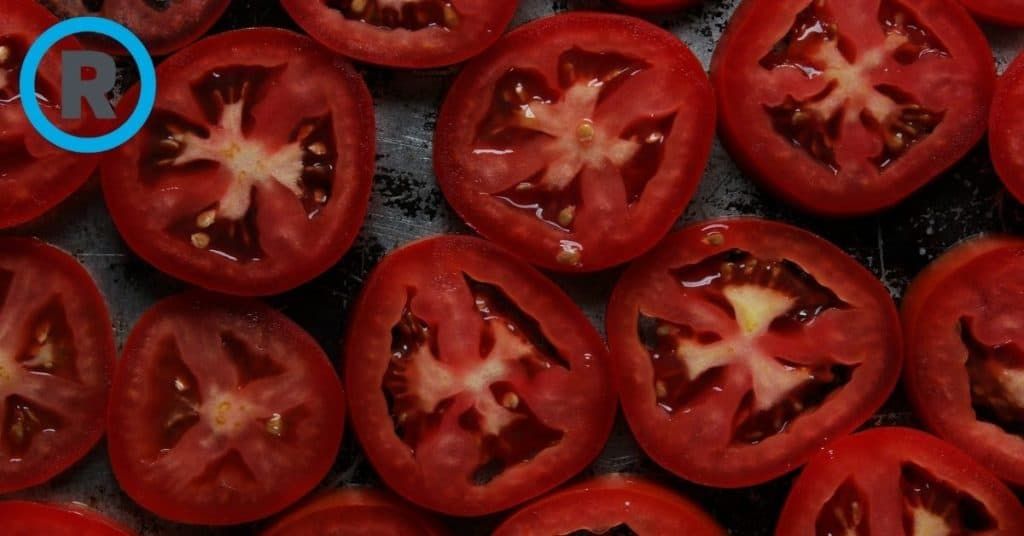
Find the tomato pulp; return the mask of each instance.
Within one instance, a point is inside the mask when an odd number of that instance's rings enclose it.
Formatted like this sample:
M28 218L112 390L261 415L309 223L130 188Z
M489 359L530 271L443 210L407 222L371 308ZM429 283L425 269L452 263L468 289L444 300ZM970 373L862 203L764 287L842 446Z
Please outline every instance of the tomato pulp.
M321 534L333 536L442 536L449 533L439 522L388 494L370 489L350 488L329 492L316 498L285 516L265 532L262 536L307 536L313 534Z

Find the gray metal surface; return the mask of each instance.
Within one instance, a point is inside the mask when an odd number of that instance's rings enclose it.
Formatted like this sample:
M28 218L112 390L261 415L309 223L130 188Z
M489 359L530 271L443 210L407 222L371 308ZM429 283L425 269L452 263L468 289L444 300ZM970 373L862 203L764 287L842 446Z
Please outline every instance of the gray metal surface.
M378 167L372 204L361 238L343 262L323 276L297 290L270 301L313 333L336 361L347 310L369 270L386 251L414 238L444 232L468 232L446 205L434 181L431 165L431 138L437 111L456 69L410 73L363 68L378 109ZM717 143L700 189L681 223L721 215L755 214L799 224L836 242L875 272L898 299L909 279L927 262L956 241L982 231L1022 229L1024 211L1004 193L992 171L985 147L980 147L953 170L898 207L879 216L837 222L816 220L793 212L761 192L743 177ZM126 250L107 214L96 180L44 219L12 233L38 236L73 253L94 275L111 305L119 343L142 312L160 298L180 291L184 286L149 267ZM589 472L628 471L643 473L696 499L736 535L769 535L789 484L789 477L755 488L725 491L690 485L659 469L639 453L621 422L605 451ZM243 534L256 527L214 530L165 523L137 507L118 488L107 465L105 447L99 446L84 461L50 483L15 496L52 501L79 501L98 509L145 534ZM651 19L681 37L706 65L736 1L709 0L705 6L679 15ZM604 304L619 271L586 276L556 278L602 331ZM237 0L215 31L257 25L295 27L273 0ZM323 487L378 481L348 432L343 450ZM581 9L612 9L606 1L523 0L514 25L556 12ZM1024 33L986 28L1002 67L1024 46ZM875 424L913 424L899 393L871 422ZM458 534L484 534L499 517L480 520L451 520Z

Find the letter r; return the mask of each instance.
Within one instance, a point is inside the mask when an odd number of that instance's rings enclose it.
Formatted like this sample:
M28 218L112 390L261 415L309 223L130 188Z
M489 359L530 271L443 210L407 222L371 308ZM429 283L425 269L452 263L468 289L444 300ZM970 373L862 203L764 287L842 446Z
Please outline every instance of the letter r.
M63 51L62 56L62 117L66 119L79 119L83 116L81 105L83 98L87 101L95 116L101 119L114 119L115 115L106 95L114 88L116 77L116 68L113 58L107 54L95 51ZM82 80L82 67L89 67L96 71L95 79Z

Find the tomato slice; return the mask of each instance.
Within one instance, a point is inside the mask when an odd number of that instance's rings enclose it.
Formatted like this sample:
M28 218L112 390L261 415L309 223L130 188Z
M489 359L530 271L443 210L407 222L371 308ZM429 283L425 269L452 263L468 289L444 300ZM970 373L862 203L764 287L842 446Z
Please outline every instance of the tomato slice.
M1024 509L1011 491L994 476L962 452L937 438L913 429L892 427L873 429L840 439L811 459L795 483L785 504L776 531L778 536L857 536L880 535L894 536L994 534L1005 535L1024 534Z
M130 334L114 380L109 410L109 451L113 469L122 489L142 506L163 518L186 523L217 525L236 524L263 518L283 509L312 489L325 475L334 461L342 438L344 401L340 383L326 356L311 336L278 312L259 302L192 293L166 299L145 313Z
M764 482L799 467L826 441L852 431L881 406L897 382L901 364L901 336L897 314L890 295L876 277L835 246L814 235L787 225L747 217L698 223L668 238L659 248L630 267L614 289L606 320L614 369L624 413L641 447L658 463L685 479L718 487L740 487Z
M490 0L331 0L327 1L281 0L282 6L303 30L330 49L355 60L385 66L408 68L428 68L456 64L475 56L493 44L512 20L518 5L518 0L504 0L497 2Z
M1021 126L1024 116L1024 53L1015 59L999 80L993 101L990 118L989 144L992 161L998 174L1009 192L1019 200L1024 200L1024 157L1021 153L1020 148L1024 135L1024 130Z
M97 16L114 20L131 30L143 43L151 54L159 56L168 54L198 39L212 27L230 5L229 0L38 0L56 15L62 18ZM120 52L120 46L99 36L86 34L85 42L92 49Z
M571 12L534 21L515 30L465 68L452 87L440 113L435 140L435 167L441 188L451 205L474 229L532 263L557 271L595 271L628 261L654 246L670 229L690 199L707 162L714 132L714 98L702 66L687 47L672 34L639 19L615 15Z
M724 536L725 532L709 516L688 500L666 489L629 475L605 475L553 493L523 508L511 516L494 532L494 536L529 536L602 534Z
M558 287L524 263L483 240L471 237L443 236L412 243L388 255L371 274L350 322L345 376L354 429L375 469L390 487L414 503L455 516L481 515L506 509L547 491L582 470L601 450L611 430L616 405L607 372L607 353L599 336L575 304Z
M99 440L104 431L107 393L114 366L115 349L110 317L105 302L86 270L67 254L36 240L0 237L0 493L6 493L46 482L82 458Z
M1020 322L1020 301L1024 293L1024 239L992 236L975 239L958 246L929 266L912 284L904 302L902 313L907 339L907 360L905 383L909 397L919 418L940 436L963 449L1002 478L1018 484L1024 484L1024 441L1018 419L1024 410L1024 392L1021 387L1024 376L1024 329Z
M368 489L350 488L327 493L298 508L273 525L262 536L305 536L313 534L321 534L333 536L442 536L449 533L440 523L412 507L384 493Z
M38 35L59 21L35 2L20 0L0 0L0 82L0 229L28 222L53 208L81 186L93 172L98 162L96 156L68 153L50 144L39 135L24 114L18 80L24 56ZM62 52L80 48L74 37L59 41L41 62L37 79L37 96L44 114L63 131L81 134L87 121L61 119L60 114L60 59Z
M978 18L990 22L1010 26L1019 27L1024 26L1024 1L1020 0L960 0L960 3Z
M769 190L802 209L823 215L848 216L874 212L896 204L962 158L983 136L995 79L993 56L986 39L967 12L948 0L748 0L735 12L712 60L712 79L719 97L721 138L729 151L744 169Z
M94 511L77 505L61 506L23 501L2 501L0 505L0 517L3 521L5 535L12 536L131 536L133 533Z
M693 6L700 4L702 0L613 0L618 4L628 9L643 12L650 12L655 13L662 12L666 12Z
M337 262L355 239L367 209L374 166L374 115L368 88L353 68L305 37L283 30L263 28L216 34L180 52L159 65L157 107L141 133L104 159L102 174L107 204L122 236L139 255L166 273L197 285L229 294L262 295L279 293L312 279ZM128 93L122 105L129 111L138 95L137 86Z

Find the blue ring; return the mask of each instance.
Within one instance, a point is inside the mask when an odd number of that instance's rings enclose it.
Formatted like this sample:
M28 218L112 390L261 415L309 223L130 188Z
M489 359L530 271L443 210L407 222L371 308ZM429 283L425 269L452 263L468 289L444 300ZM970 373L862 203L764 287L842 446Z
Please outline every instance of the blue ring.
M154 64L143 43L127 28L111 20L97 17L79 17L62 21L43 32L29 49L25 57L19 79L22 106L29 121L46 140L65 150L80 153L100 153L116 148L128 141L143 127L154 107L156 94L156 76ZM140 94L138 104L128 120L112 132L96 137L82 137L69 134L56 127L43 113L36 98L36 75L44 55L59 41L71 35L87 32L98 33L113 39L125 47L136 63L140 78Z

